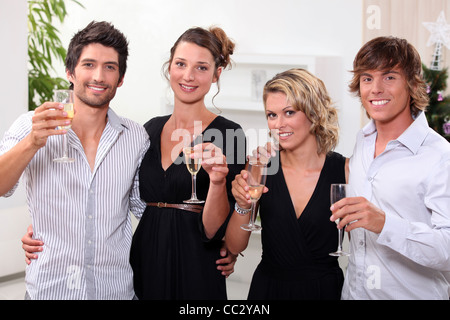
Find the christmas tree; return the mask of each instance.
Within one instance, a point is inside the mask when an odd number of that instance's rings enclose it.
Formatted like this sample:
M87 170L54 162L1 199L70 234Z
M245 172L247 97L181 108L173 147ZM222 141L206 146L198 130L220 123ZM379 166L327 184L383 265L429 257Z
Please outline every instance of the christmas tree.
M450 25L446 24L444 12L441 12L436 23L424 23L424 25L431 33L427 46L435 44L435 48L430 68L426 67L423 63L423 71L424 79L427 84L427 92L430 98L429 105L426 112L427 119L430 127L450 141L450 96L444 96L444 93L447 88L448 69L442 67L442 49L444 45L450 49Z
M434 70L423 65L424 79L427 84L427 91L430 99L426 114L430 127L450 141L450 96L442 96L447 87L448 70L445 68L441 70Z

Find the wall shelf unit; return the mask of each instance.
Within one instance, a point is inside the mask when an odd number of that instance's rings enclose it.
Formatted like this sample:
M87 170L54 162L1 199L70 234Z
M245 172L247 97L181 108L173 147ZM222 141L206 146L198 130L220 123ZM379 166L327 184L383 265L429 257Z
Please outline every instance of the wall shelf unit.
M219 109L246 111L263 111L262 91L266 82L278 73L293 68L304 68L322 79L325 83L330 93L340 91L331 89L338 87L339 83L334 80L330 80L330 76L335 75L342 76L342 71L338 70L340 58L336 57L309 56L303 55L267 55L245 54L237 54L232 57L233 63L231 70L224 70L220 80L220 94L214 99L214 103ZM209 100L217 93L217 87L213 86L208 94Z

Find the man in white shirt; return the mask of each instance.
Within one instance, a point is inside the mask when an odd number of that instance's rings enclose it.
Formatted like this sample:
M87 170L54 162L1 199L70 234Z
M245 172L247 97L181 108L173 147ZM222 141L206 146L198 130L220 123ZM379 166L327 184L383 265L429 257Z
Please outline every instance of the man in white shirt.
M342 299L449 299L449 284L446 279L446 272L450 271L450 144L428 126L424 112L428 102L426 87L421 76L422 69L420 55L406 40L390 37L379 37L368 42L359 51L354 61L353 80L350 86L351 91L358 95L371 121L358 134L354 152L350 160L349 182L357 196L341 200L332 206L332 221L341 218L338 228L345 228L350 234L350 256L342 295Z
M129 210L138 215L146 208L139 196L137 173L141 160L150 144L148 136L142 125L116 115L109 106L124 78L128 53L128 43L122 33L106 22L93 22L72 37L66 60L67 77L73 87L75 115L67 134L69 145L69 156L76 160L71 164L58 163L51 161L62 154L62 134L67 131L54 129L59 126L71 123L58 103L46 102L35 110L20 116L6 133L0 144L0 195L8 196L13 193L22 174L26 177L26 192L35 238L42 240L44 246L37 260L33 260L26 270L26 288L29 299L134 299L133 275L129 260L132 231Z

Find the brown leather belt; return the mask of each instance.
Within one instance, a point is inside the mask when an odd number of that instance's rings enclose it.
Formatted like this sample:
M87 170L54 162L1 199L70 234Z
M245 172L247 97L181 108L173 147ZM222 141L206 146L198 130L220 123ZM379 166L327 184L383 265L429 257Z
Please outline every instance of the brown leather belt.
M160 202L155 202L153 203L147 203L146 202L147 206L152 206L160 208L173 208L178 209L199 213L203 210L203 206L199 205L189 204L172 204Z

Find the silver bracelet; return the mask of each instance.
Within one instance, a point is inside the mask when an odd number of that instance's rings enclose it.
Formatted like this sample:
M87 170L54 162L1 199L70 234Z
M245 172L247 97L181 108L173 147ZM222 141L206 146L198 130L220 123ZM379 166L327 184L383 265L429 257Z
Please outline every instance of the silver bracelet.
M243 216L247 214L251 211L251 208L247 209L241 208L236 201L235 206L235 210L238 214Z

